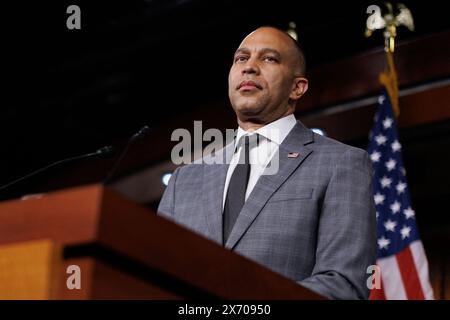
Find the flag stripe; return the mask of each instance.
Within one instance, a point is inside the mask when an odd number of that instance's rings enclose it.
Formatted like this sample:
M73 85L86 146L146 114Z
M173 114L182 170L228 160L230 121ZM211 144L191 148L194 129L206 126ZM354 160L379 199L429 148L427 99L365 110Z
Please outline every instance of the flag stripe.
M430 284L429 279L429 273L428 264L425 253L423 245L421 241L416 241L411 244L411 251L417 270L419 274L419 279L421 284L422 290L427 300L434 300L433 290Z
M406 294L404 286L401 280L402 279L395 255L390 257L379 259L377 262L381 269L381 274L384 288L384 292L386 299L391 300L406 300Z
M401 276L405 287L407 298L413 300L424 300L424 296L414 261L411 252L409 245L408 247L401 251L396 255L397 262L399 267Z

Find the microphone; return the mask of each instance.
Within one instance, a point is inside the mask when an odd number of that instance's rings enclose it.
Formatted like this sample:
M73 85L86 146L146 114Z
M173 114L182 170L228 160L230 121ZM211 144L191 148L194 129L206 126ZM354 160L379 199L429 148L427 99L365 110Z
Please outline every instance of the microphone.
M146 125L145 125L128 140L122 152L121 153L114 162L114 164L112 168L107 175L103 181L103 184L107 184L112 179L116 172L120 164L124 157L127 153L129 148L133 143L133 142L139 138L141 138L148 135L150 131L150 128Z
M104 146L94 152L82 155L72 157L61 160L58 161L39 169L0 187L0 191L3 191L8 188L18 183L46 170L58 165L76 160L87 158L96 157L100 158L110 156L113 152L113 146Z

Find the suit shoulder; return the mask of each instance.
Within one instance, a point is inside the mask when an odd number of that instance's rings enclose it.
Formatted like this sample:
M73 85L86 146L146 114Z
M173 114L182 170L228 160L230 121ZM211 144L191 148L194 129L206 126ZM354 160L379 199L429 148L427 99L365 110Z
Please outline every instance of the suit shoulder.
M179 166L176 170L177 172L178 177L182 177L186 175L198 174L199 173L203 170L203 164L199 163L193 163L195 162Z
M353 154L356 156L360 156L362 157L367 155L366 150L352 146L346 144L331 138L327 137L314 133L314 143L312 146L312 148L320 152L325 153L329 153L334 154L338 157L344 154L348 153Z

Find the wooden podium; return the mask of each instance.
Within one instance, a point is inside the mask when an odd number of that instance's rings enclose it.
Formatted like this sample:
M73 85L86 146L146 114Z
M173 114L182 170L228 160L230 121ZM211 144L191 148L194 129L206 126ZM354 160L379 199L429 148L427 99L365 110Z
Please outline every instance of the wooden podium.
M150 210L133 203L115 192L100 185L91 185L72 189L59 191L26 199L0 202L0 299L226 299L323 299L322 297L303 287L168 220L158 216Z

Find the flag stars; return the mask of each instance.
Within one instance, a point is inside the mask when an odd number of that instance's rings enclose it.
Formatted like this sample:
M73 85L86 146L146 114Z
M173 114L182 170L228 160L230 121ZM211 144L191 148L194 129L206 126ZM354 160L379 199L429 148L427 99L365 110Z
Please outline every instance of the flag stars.
M385 117L385 121L384 119L382 123L385 130L386 129L387 129L392 127L393 121L391 118L387 117L386 119Z
M376 193L378 194L375 194L374 199L376 205L383 204L384 200L385 200L385 196L380 193Z
M397 225L397 223L396 222L389 219L389 220L384 223L384 226L387 232L388 231L395 232L395 228Z
M375 135L375 140L378 145L384 145L387 141L387 137L381 134L380 134L376 136Z
M379 162L379 161L381 157L381 153L376 151L374 151L370 156L372 162Z
M400 182L396 185L396 188L397 192L400 196L400 194L404 193L407 186L406 183Z
M401 149L401 145L398 140L395 140L391 145L392 150L394 153L400 151Z
M380 181L382 188L390 188L392 181L393 180L387 177L388 176L383 176L383 177Z
M379 107L374 117L374 125L369 134L368 156L373 167L371 171L373 179L373 196L375 207L372 213L376 219L376 243L378 259L383 259L387 257L396 257L415 240L420 241L416 224L415 212L410 201L410 188L407 183L406 172L402 159L404 148L398 135L396 118L393 114L389 97L384 90L382 95L377 96Z
M410 207L406 209L403 212L404 216L405 214L406 219L409 219L414 217L415 215L415 211Z
M411 229L412 228L405 225L400 231L402 239L403 240L409 237L410 235Z
M385 165L388 171L393 171L391 170L395 169L397 162L393 159L388 159L390 160L386 162Z
M381 249L388 249L388 247L391 241L388 239L386 239L383 235L382 237L377 240L377 242L380 250Z
M397 201L394 202L394 203L390 205L390 208L392 212L392 214L395 214L399 212L400 210L400 206L401 206L399 202Z

